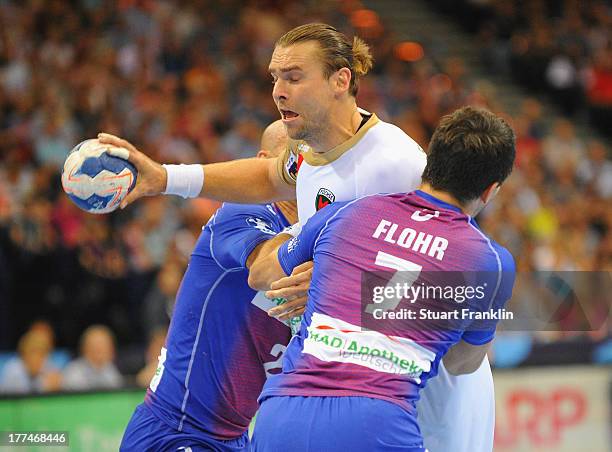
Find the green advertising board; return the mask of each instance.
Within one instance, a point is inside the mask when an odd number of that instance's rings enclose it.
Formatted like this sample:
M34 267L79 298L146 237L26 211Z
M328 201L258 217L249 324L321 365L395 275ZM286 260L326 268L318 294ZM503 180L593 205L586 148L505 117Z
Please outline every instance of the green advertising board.
M43 447L23 446L16 447L0 446L0 451L16 450L21 452L38 451L44 452L59 451L101 451L117 451L119 446L123 431L134 409L144 399L144 392L140 390L102 393L70 394L4 399L0 399L0 431L67 431L69 435L69 447L57 447L47 446Z

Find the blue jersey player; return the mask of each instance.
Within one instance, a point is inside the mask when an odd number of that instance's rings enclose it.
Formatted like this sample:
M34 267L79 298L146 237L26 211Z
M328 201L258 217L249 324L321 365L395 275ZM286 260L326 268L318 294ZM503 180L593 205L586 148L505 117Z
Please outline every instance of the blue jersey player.
M250 284L261 289L314 257L314 271L300 333L291 340L284 357L282 373L269 378L264 387L252 445L256 451L285 451L289 439L292 451L425 451L416 415L416 404L421 390L443 364L452 375L471 373L478 368L494 336L497 314L510 297L514 280L514 261L508 251L488 238L472 219L495 194L512 169L515 153L513 132L505 122L488 111L467 107L443 118L432 138L421 189L410 193L371 196L348 202L333 204L318 212L304 225L301 234L255 260L249 278ZM438 295L410 298L409 292L399 292L394 313L413 310L414 316L364 327L364 315L375 302L367 295L362 305L364 273L380 271L404 271L404 287L452 289L447 300ZM456 277L466 273L472 292ZM378 288L393 289L392 278ZM432 324L431 318L453 321ZM378 318L388 311L379 309ZM469 302L462 303L467 292Z
M190 450L239 451L248 449L248 426L257 409L257 398L267 376L279 371L282 355L290 338L290 328L281 321L268 316L267 311L273 303L247 285L248 268L255 257L279 240L275 235L297 220L295 202L262 205L224 204L204 228L194 250L179 290L165 347L161 351L157 371L148 388L144 403L137 407L126 429L121 446L122 451L159 451ZM286 134L281 123L274 123L265 130L261 148L276 152L286 147ZM268 151L260 151L258 156L265 157Z

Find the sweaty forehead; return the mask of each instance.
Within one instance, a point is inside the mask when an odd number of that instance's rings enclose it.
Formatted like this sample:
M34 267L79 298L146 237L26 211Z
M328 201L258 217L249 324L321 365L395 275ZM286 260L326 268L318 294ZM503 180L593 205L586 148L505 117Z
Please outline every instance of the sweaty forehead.
M288 46L278 46L275 48L270 61L269 69L271 72L277 70L281 71L290 68L297 67L304 69L312 65L318 61L319 51L319 46L317 42L313 41L309 41L290 45Z

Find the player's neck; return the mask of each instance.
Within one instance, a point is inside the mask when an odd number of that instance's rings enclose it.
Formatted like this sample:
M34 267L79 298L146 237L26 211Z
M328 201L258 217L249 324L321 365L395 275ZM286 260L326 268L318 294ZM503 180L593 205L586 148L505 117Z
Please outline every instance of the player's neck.
M293 201L282 201L273 203L281 212L290 224L294 224L298 221L297 204Z
M446 203L461 209L462 213L466 213L466 206L464 205L456 198L449 193L448 192L434 189L429 183L425 182L424 181L418 189Z
M359 112L354 98L350 97L341 105L335 111L330 114L330 121L328 130L323 134L318 142L313 143L309 142L308 143L312 150L316 153L324 153L330 151L351 138L358 130L363 118Z

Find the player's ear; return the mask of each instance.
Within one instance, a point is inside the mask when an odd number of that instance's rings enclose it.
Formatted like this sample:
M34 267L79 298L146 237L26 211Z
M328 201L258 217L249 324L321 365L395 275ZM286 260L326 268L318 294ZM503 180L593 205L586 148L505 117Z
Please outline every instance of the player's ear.
M497 182L495 182L485 189L480 198L482 200L483 204L487 204L489 202L495 197L499 190L501 186L501 184Z
M349 89L352 75L350 69L344 67L335 72L332 76L334 79L334 88L340 93L350 90Z
M269 158L270 156L270 155L269 151L262 149L257 153L256 158Z

